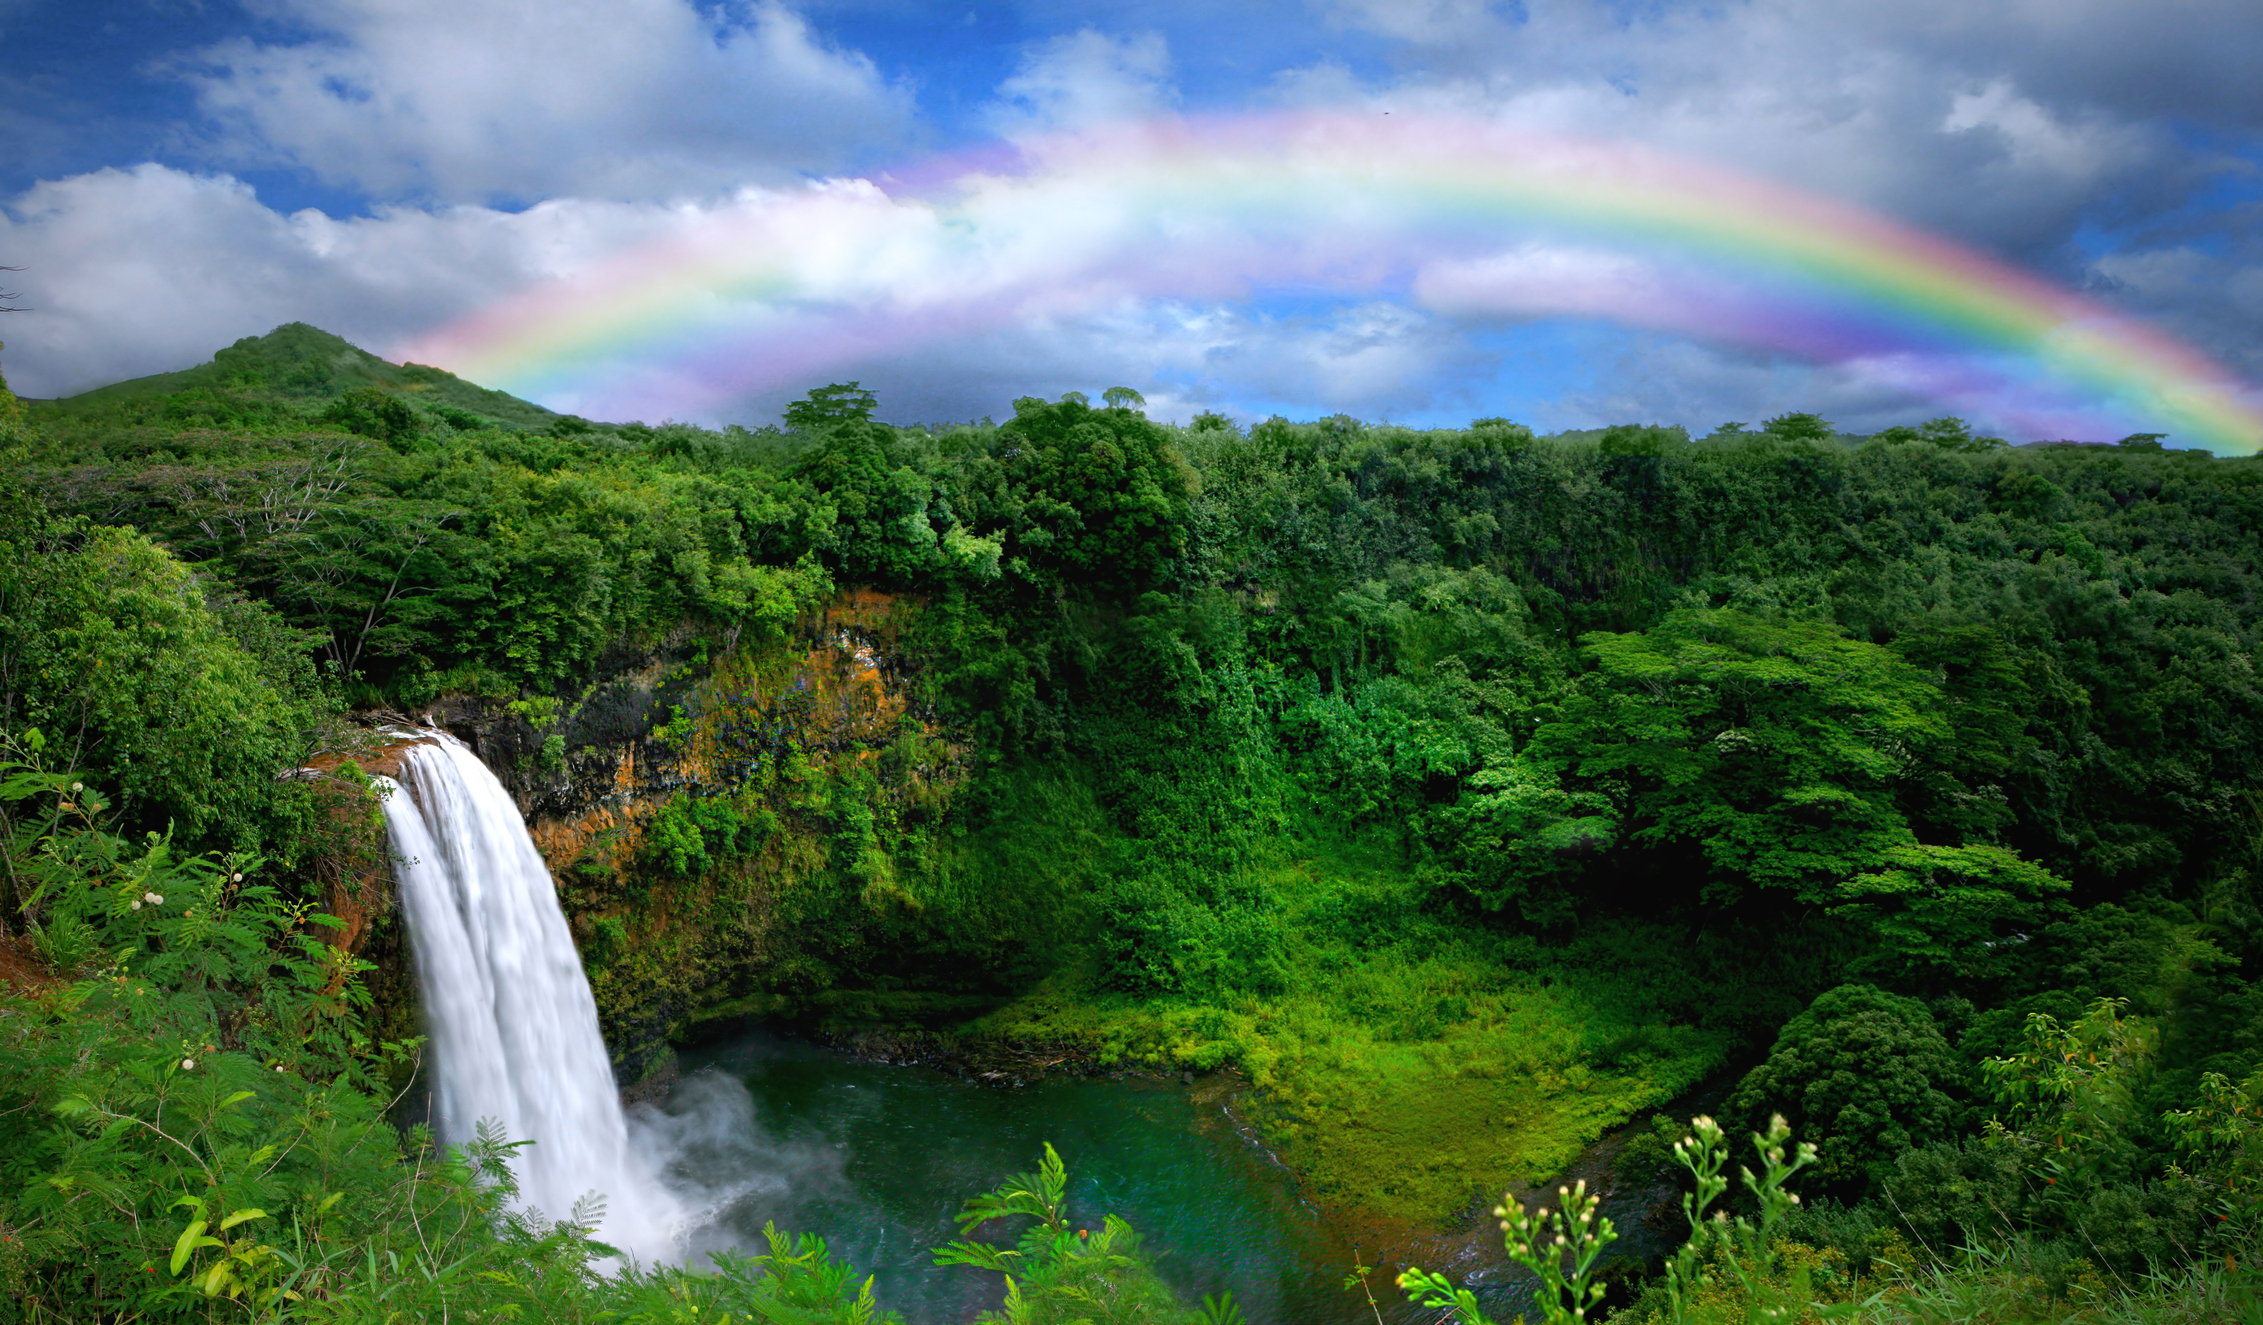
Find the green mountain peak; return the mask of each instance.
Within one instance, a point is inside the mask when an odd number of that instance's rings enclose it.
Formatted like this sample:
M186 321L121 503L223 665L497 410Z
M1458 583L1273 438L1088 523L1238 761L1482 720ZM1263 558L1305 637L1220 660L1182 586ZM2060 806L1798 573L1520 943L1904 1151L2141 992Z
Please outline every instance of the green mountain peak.
M522 427L543 427L558 416L551 410L500 391L477 386L439 368L415 364L393 364L331 333L302 322L291 322L259 337L246 337L217 352L210 361L187 369L126 380L55 401L31 402L38 411L56 418L89 419L125 412L141 402L192 391L223 393L238 400L287 402L302 409L358 388L375 388L432 408L443 407Z

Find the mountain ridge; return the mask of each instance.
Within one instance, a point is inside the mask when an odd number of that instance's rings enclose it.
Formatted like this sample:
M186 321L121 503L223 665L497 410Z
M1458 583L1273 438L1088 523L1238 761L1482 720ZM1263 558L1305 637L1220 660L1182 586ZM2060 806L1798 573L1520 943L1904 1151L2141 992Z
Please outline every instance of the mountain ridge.
M34 413L54 418L92 421L106 415L144 412L151 403L186 392L202 392L309 407L336 399L357 388L375 388L437 411L460 411L509 426L540 428L563 416L538 404L460 378L440 368L412 363L394 364L334 334L296 320L281 325L263 336L241 338L203 363L185 369L124 380L62 398L24 401Z

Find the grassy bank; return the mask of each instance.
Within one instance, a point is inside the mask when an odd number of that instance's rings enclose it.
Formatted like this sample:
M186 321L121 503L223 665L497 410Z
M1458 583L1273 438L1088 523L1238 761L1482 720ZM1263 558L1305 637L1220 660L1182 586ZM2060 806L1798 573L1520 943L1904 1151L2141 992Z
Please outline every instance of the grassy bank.
M1665 933L1598 935L1575 948L1547 947L1526 936L1475 934L1423 918L1408 904L1406 867L1382 851L1345 851L1281 863L1264 873L1267 886L1284 900L1284 987L1276 994L1144 997L1104 989L1093 961L1059 972L1034 991L961 1028L971 1038L1075 1043L1089 1046L1100 1063L1190 1070L1239 1069L1256 1089L1251 1118L1317 1197L1368 1216L1435 1229L1465 1212L1474 1199L1555 1175L1606 1130L1677 1097L1722 1066L1735 1041L1727 1029L1676 1023L1658 1001L1629 991L1674 988L1687 973L1661 968L1653 981L1628 980L1628 962L1666 966Z

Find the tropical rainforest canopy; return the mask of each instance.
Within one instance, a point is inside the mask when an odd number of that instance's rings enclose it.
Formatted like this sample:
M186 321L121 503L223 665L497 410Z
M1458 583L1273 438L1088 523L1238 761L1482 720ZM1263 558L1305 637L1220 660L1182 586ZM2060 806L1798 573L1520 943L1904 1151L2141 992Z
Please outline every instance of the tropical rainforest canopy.
M1788 1181L1804 1204L1733 1192L1758 1241L1707 1244L1695 1298L1626 1269L1610 1302L1635 1318L1737 1319L1784 1294L1918 1316L1941 1295L1999 1293L2032 1318L2219 1301L2256 1247L2263 1006L2263 464L2130 441L2011 449L1945 419L1855 439L1804 413L1705 434L1646 424L1544 438L1502 418L1426 432L1350 420L1155 423L1131 391L1018 402L1007 421L896 427L855 383L815 389L774 428L604 424L559 415L292 325L190 370L53 403L0 399L0 682L7 999L0 1003L0 1318L196 1319L215 1309L327 1319L635 1319L857 1319L858 1280L806 1240L696 1276L664 1268L608 1278L583 1230L510 1211L504 1136L448 1159L384 1118L416 1052L366 775L378 722L441 712L475 724L523 802L572 812L632 748L674 770L552 860L626 1085L677 1041L748 1016L978 1052L1042 1042L1089 1066L1245 1073L1269 1139L1320 1202L1436 1226L1483 1194L1550 1178L1607 1131L1632 1126L1621 1175L1649 1181L1702 1106L1740 1140L1778 1114L1820 1157ZM1180 1319L1137 1264L1038 1238L1009 1311L1066 1321L1104 1297L1124 1319ZM1050 1227L1044 1170L990 1200Z

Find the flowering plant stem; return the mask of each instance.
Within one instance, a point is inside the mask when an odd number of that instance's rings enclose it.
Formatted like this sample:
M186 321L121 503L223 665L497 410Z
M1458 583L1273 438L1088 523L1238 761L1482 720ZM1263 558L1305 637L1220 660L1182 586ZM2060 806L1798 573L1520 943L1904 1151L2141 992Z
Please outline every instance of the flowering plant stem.
M1784 1187L1793 1175L1816 1161L1817 1151L1811 1143L1800 1142L1788 1163L1785 1148L1792 1133L1781 1113L1772 1117L1768 1132L1752 1134L1753 1143L1764 1165L1760 1176L1740 1165L1741 1180L1758 1202L1760 1217L1757 1225L1741 1216L1732 1219L1724 1209L1706 1217L1707 1208L1728 1190L1728 1180L1720 1175L1729 1154L1725 1132L1711 1117L1693 1118L1691 1134L1675 1145L1674 1154L1695 1179L1695 1191L1684 1194L1683 1203L1692 1234L1668 1265L1666 1283L1672 1321L1686 1320L1693 1291L1712 1280L1707 1265L1707 1251L1718 1252L1712 1259L1737 1278L1748 1322L1784 1320L1808 1305L1804 1274L1785 1292L1778 1291L1771 1278L1774 1262L1771 1244L1774 1227L1800 1200Z
M1588 1194L1584 1179L1573 1186L1559 1188L1560 1209L1533 1211L1511 1198L1496 1208L1509 1257L1539 1277L1537 1301L1546 1325L1567 1325L1588 1320L1587 1311L1601 1300L1605 1287L1592 1279L1600 1254L1618 1237L1610 1218L1599 1215L1600 1197ZM1455 1285L1444 1276L1411 1267L1399 1277L1399 1285L1424 1308L1453 1311L1468 1325L1492 1325L1469 1290Z

